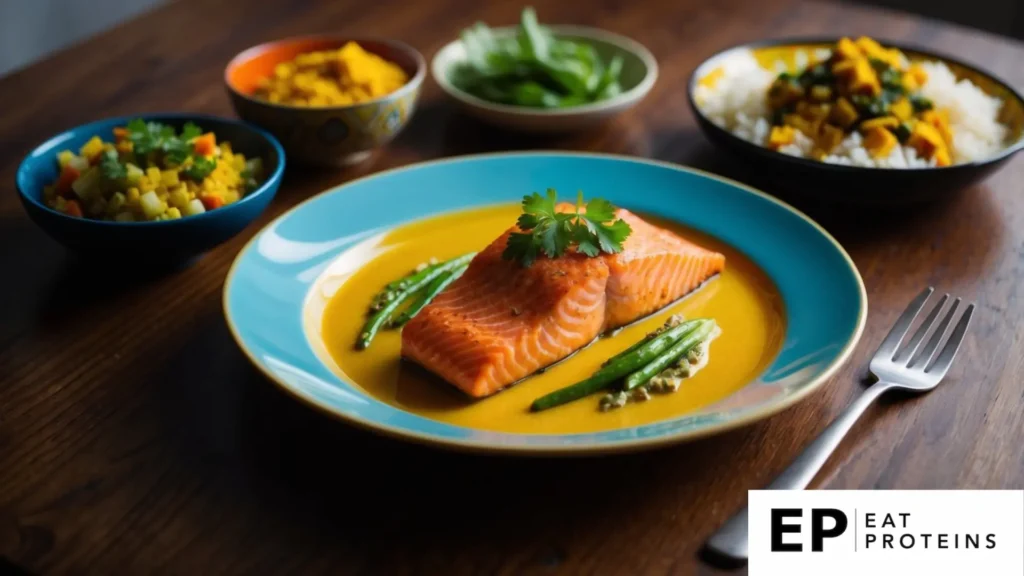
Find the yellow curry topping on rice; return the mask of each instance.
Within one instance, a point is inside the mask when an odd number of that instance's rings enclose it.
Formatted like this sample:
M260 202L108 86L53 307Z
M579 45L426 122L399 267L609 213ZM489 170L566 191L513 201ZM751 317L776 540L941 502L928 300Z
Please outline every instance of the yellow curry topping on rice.
M947 112L936 110L931 101L920 94L920 88L929 80L925 68L912 63L897 49L884 47L871 38L861 37L855 40L843 38L836 43L827 60L810 63L799 73L781 73L769 87L767 98L772 124L767 146L777 150L794 142L798 131L814 143L812 156L821 160L841 144L848 133L857 131L862 135L864 148L875 158L886 158L899 143L913 148L919 157L933 161L938 166L950 166L952 159L952 137Z
M60 171L55 182L44 188L44 201L48 206L71 216L122 222L170 220L198 214L236 202L258 186L263 167L260 158L247 159L243 154L234 152L228 142L218 142L213 132L206 132L191 122L185 124L180 132L168 125L136 119L114 130L114 142L108 142L95 135L77 151L63 150L56 156Z
M385 96L397 90L408 82L408 76L401 67L365 50L355 42L349 42L337 50L316 51L298 55L293 61L278 63L272 75L261 79L253 95L270 102L298 106L340 106L361 103Z

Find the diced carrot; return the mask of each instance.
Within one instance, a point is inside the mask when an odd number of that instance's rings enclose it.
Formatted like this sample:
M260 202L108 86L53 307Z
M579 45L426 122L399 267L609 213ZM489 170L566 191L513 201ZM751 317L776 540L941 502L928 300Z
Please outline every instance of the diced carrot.
M65 204L64 210L65 214L76 217L83 217L83 213L81 208L79 204L76 200L68 200Z
M119 142L126 139L129 133L127 129L122 127L115 127L113 130L114 137L116 142Z
M65 165L62 169L56 185L56 189L57 193L63 196L69 195L72 191L71 187L75 180L80 176L80 172L75 168L69 165Z
M194 140L193 145L195 153L199 155L206 156L213 154L216 146L215 135L211 132L198 137Z
M213 210L220 207L224 206L224 200L220 196L210 195L205 195L201 197L201 201L203 205L206 210Z

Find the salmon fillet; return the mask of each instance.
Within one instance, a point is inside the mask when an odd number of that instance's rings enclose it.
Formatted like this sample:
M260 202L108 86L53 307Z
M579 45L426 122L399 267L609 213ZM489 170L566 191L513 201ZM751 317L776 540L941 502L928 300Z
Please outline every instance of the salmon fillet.
M609 268L609 277L604 329L609 330L623 326L659 310L698 288L705 280L725 269L725 258L722 254L704 249L666 230L653 225L624 209L619 209L616 215L630 225L632 232L626 240L620 253L602 256Z
M542 256L529 269L501 258L513 226L474 258L465 273L411 320L402 330L402 355L433 372L474 398L487 396L562 359L591 342L604 331L622 326L656 311L696 289L704 281L724 269L724 255L698 247L668 231L652 225L622 208L616 214L627 221L633 230L620 253L590 258L574 252L553 260Z

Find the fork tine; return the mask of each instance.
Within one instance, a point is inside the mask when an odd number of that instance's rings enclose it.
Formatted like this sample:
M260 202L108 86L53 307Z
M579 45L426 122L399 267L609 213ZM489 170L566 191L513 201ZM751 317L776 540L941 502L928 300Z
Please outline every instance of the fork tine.
M936 304L907 344L897 351L893 361L899 363L912 357L926 334L935 321L949 297L949 294L944 294L937 304Z
M939 355L931 364L926 367L925 371L930 374L938 372L940 377L944 376L946 372L949 368L963 341L967 331L975 306L973 303L967 307Z
M914 320L933 291L933 287L928 287L911 302L903 313L898 319L889 333L876 352L876 356L883 357L888 360L894 356L897 348Z
M917 354L912 358L908 365L909 369L919 365L927 365L941 342L942 338L950 324L961 301L961 298L956 298L947 313L939 324L932 333L931 337L925 347Z

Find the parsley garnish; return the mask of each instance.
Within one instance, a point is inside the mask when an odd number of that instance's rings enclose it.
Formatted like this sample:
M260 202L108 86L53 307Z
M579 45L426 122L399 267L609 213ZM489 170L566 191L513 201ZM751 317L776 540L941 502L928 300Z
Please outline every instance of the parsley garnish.
M125 178L127 174L125 166L119 162L118 152L112 150L108 150L104 152L99 164L102 175L107 179L114 180Z
M524 232L512 232L502 256L505 260L518 260L523 267L529 267L541 253L550 258L559 258L574 244L578 252L593 258L603 252L611 254L622 251L622 244L631 233L631 227L622 219L615 220L616 207L606 200L597 197L584 204L580 191L574 211L556 212L557 194L554 189L548 189L545 197L536 192L523 198L523 212L517 220L518 227Z

